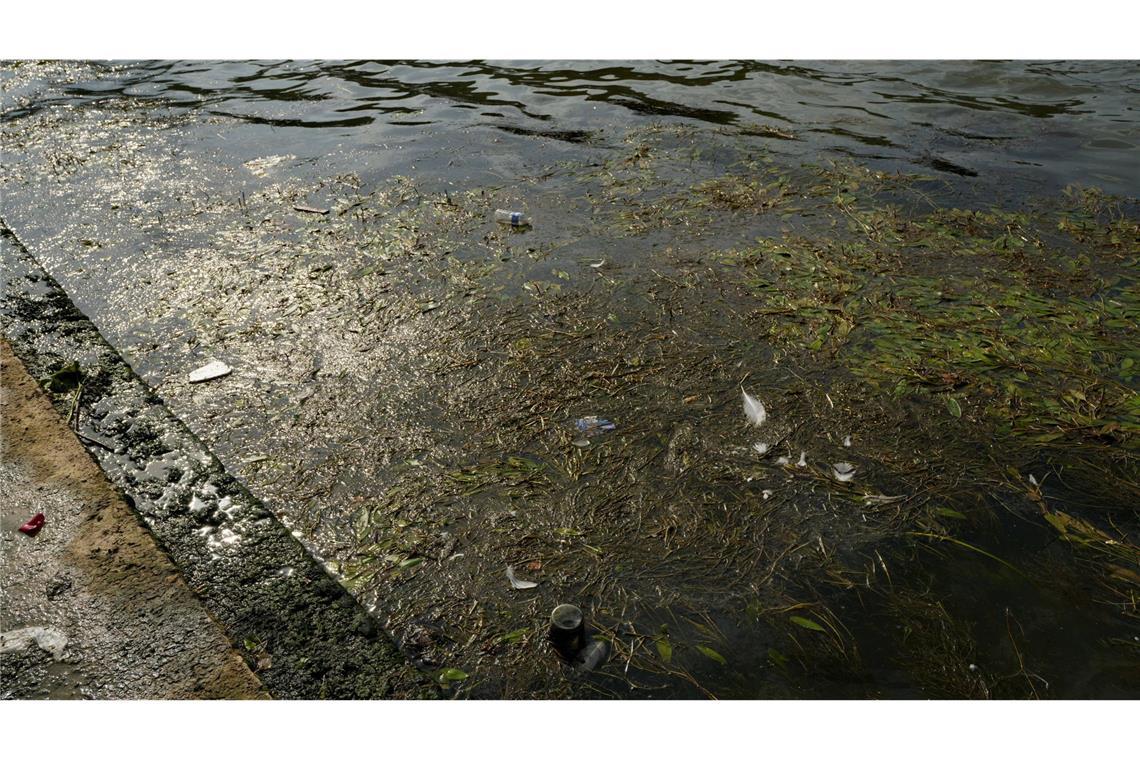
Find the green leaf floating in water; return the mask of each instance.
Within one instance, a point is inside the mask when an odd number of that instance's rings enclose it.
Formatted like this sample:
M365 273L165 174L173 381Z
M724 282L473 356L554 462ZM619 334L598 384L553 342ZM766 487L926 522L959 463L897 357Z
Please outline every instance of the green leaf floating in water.
M827 632L824 628L814 621L798 616L791 616L790 621L804 628L815 631L822 632Z
M726 659L720 654L714 650L706 646L700 645L696 645L696 649L707 657L717 662L722 665L727 665Z
M962 411L959 403L954 397L948 397L946 404L951 415L956 418L960 418L962 414Z
M656 646L658 653L664 663L668 663L671 661L672 653L672 646L667 637L662 637L657 639Z
M462 681L468 679L468 674L455 668L448 668L440 672L438 679L443 684Z

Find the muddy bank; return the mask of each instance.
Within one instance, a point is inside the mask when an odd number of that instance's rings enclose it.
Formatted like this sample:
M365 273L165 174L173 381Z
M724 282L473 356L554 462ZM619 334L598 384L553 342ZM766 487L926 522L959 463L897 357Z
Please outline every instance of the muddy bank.
M0 657L3 698L188 699L238 699L266 697L265 690L133 512L111 486L4 341L0 339L0 380L2 384L3 445L0 485L3 590L0 625L10 646L17 631L31 627L47 629L50 634L39 633L40 644L8 649ZM46 524L34 538L15 530L38 511L46 515Z

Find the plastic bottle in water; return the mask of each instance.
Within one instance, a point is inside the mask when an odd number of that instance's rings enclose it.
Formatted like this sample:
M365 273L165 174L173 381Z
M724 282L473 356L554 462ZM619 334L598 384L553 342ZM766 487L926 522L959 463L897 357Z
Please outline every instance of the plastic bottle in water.
M526 227L530 226L530 217L518 211L512 211L500 209L496 209L494 213L494 217L497 222L508 225L512 227Z

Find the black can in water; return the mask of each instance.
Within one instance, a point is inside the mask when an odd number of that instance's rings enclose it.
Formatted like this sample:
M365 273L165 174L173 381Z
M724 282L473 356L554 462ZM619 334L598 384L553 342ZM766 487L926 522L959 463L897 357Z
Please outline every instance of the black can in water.
M574 657L585 645L585 630L583 613L578 607L568 604L561 604L551 612L549 634L552 645L563 656L569 659Z

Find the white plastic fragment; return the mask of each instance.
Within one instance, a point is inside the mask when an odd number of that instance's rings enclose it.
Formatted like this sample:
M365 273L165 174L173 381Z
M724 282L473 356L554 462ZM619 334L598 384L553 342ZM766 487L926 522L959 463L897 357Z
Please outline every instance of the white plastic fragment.
M854 479L856 468L853 464L846 462L837 462L832 465L833 476L840 482L848 482Z
M527 581L519 579L516 577L512 566L508 566L506 572L507 577L514 589L518 590L522 590L534 588L538 585L536 582Z
M207 381L225 376L232 372L232 368L220 361L215 360L189 373L189 383L198 383Z
M758 427L764 424L767 417L766 409L760 401L751 396L745 391L741 389L743 400L743 406L744 414L751 424Z
M0 633L0 653L5 653L22 650L32 643L56 659L61 657L68 643L68 639L66 635L56 629L41 627L28 627Z

